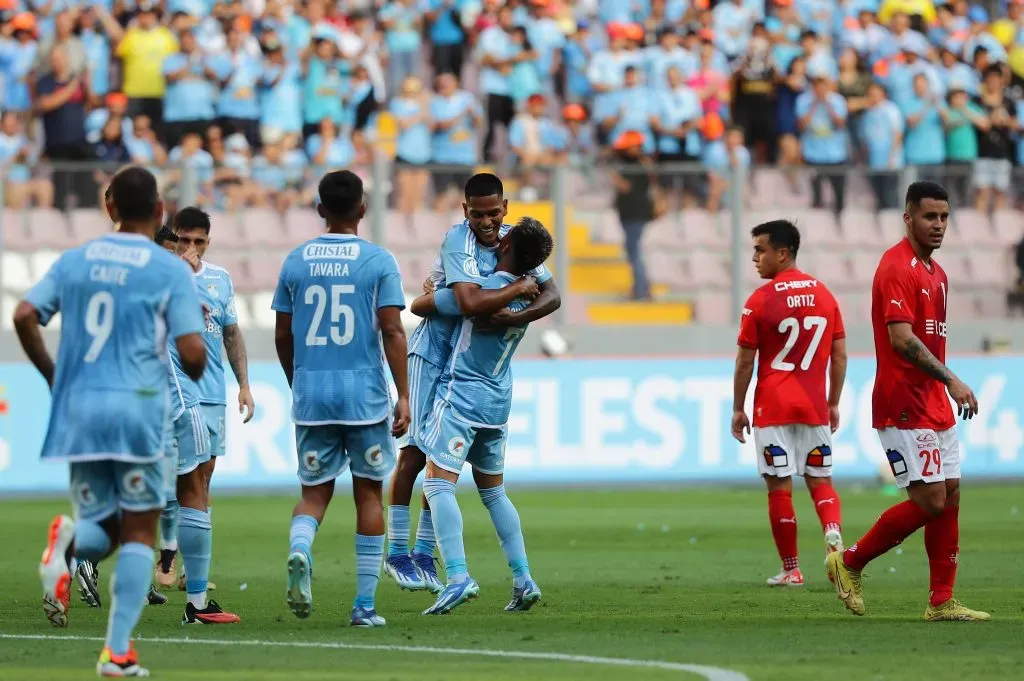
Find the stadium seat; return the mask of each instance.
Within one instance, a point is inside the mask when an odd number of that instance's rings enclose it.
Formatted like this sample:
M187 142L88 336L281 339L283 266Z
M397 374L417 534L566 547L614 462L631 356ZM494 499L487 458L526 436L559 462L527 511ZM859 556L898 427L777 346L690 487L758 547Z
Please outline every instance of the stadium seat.
M946 273L951 289L962 289L971 285L972 281L972 277L967 267L967 259L963 252L959 251L952 251L945 253L940 251L936 254L936 258Z
M113 231L113 226L107 215L100 209L73 209L69 215L69 224L74 244L81 244L104 235Z
M228 247L214 242L214 244L207 253L205 258L209 263L227 270L232 279L234 285L237 291L241 281L245 290L244 283L248 282L249 278L249 274L245 258L229 250Z
M642 243L644 248L670 249L678 249L683 243L679 222L681 214L677 213L669 213L649 223L644 232Z
M839 303L844 325L849 326L853 324L865 324L870 323L871 307L871 293L864 293L860 287L853 289L841 289L833 290Z
M411 291L422 291L422 284L428 275L431 263L431 257L428 252L416 251L396 251L395 255L405 289Z
M225 244L236 244L242 241L243 236L240 226L240 218L241 212L232 212L211 210L206 212L210 215L211 227L211 243L221 240Z
M875 213L867 210L846 208L839 216L839 225L841 238L847 244L854 246L875 248L882 245L882 237L877 225Z
M249 257L249 271L253 289L273 290L276 286L284 259L287 254L282 252L256 254Z
M694 251L687 254L686 258L692 282L700 286L720 289L729 287L731 278L724 259L716 253L705 251Z
M26 230L27 224L27 216L23 211L11 209L2 209L0 213L0 227L2 231L0 244L4 249L27 250L32 247L32 242L29 238Z
M795 211L789 217L795 221L801 233L801 243L817 246L840 246L841 240L833 211L820 209L804 209L806 210Z
M662 249L655 249L645 254L650 279L655 282L667 285L674 290L685 290L693 287L691 279L683 257L676 252Z
M809 266L805 270L817 277L831 289L851 286L854 282L849 255L839 250L829 249L822 249L813 253L813 269ZM801 255L801 260L805 257Z
M985 247L998 245L998 240L991 222L988 216L971 208L964 208L956 211L951 218L951 222L955 228L957 234L952 244L960 244L970 247Z
M30 240L35 247L45 247L63 250L75 245L68 228L66 219L63 213L55 209L30 209L28 213L28 231Z
M285 229L289 243L296 245L317 237L325 232L324 221L313 211L307 208L289 210L285 216Z
M412 216L411 229L408 233L408 241L404 243L395 242L397 248L421 247L436 249L440 246L446 233L455 223L450 215L424 211L418 211Z
M984 293L978 297L976 302L979 316L988 319L998 318L1002 319L1007 317L1008 313L1006 292L1004 288L1001 288Z
M262 247L268 246L280 248L297 246L299 244L291 242L283 227L280 215L275 210L264 208L249 208L241 216L242 233L244 242L251 246Z
M35 281L32 277L30 271L28 257L21 253L5 250L0 255L0 275L2 275L2 291L20 294L29 289Z
M1005 246L1015 246L1020 243L1024 234L1024 212L1013 210L1001 210L995 212L993 218L993 223L997 240L1001 244Z
M887 248L901 240L906 235L906 229L903 220L903 211L899 209L884 209L878 212L878 225L884 242Z
M703 247L721 250L726 249L731 241L728 234L730 226L728 215L715 215L701 209L691 209L681 213L681 227L682 245Z
M991 250L974 249L967 252L966 261L970 276L971 285L992 285L996 287L1008 287L1012 282L1012 278L1009 273L1008 262L1008 254L1001 249Z
M871 251L859 252L853 252L851 259L851 267L852 281L857 284L870 286L873 280L881 255L881 251Z
M695 321L701 324L714 325L726 325L733 321L730 312L731 300L729 294L718 292L703 290L697 296L694 313Z
M597 242L604 243L622 244L624 240L624 236L618 215L614 209L606 209L593 214L594 218L591 224L591 235L593 240Z
M31 280L30 284L33 285L43 278L60 256L60 252L51 250L41 250L33 253L29 256L30 269L31 273Z
M955 289L949 299L947 307L947 319L954 320L956 324L979 317L979 311L976 298L968 292Z
M264 329L274 329L276 324L276 314L271 308L274 293L271 291L262 291L249 296L249 301L251 316L251 320L255 328Z

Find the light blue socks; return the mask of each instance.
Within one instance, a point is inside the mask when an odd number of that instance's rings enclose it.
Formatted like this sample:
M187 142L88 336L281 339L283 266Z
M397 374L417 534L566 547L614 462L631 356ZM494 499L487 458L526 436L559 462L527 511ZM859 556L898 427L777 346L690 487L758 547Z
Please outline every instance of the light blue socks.
M167 501L161 513L160 520L160 546L161 550L177 550L178 546L178 537L179 505L176 499L171 498Z
M100 525L94 522L79 520L75 526L75 558L84 559L97 563L101 560L110 552L111 546L110 538Z
M289 553L301 552L306 556L307 562L312 567L311 549L318 527L318 523L316 519L308 515L300 515L292 517L289 542L290 546Z
M497 533L504 555L513 573L514 587L521 587L530 577L524 539L522 533L520 520L516 509L506 494L504 485L493 488L480 490L479 494L484 505L487 509Z
M153 549L141 543L134 542L123 545L120 550L110 585L111 601L111 610L109 616L106 644L116 656L128 654L132 632L139 619L147 600L147 595L151 584L154 561Z
M408 505L392 505L388 506L387 527L388 557L408 554L408 548L410 528L410 510Z
M354 601L354 607L363 608L367 610L374 610L375 593L379 580L382 559L384 553L385 535L369 536L356 534L355 539L357 591Z
M212 528L208 512L181 506L179 514L179 547L183 559L186 578L186 589L188 601L201 610L206 607L206 596L208 577L212 551Z
M424 481L423 488L431 510L432 519L435 523L435 533L445 565L446 574L449 582L461 582L468 578L468 574L463 537L463 519L455 495L456 484L440 478L428 478Z
M421 509L416 534L416 539L413 551L415 553L433 556L436 543L435 535L432 520L432 512L428 509Z

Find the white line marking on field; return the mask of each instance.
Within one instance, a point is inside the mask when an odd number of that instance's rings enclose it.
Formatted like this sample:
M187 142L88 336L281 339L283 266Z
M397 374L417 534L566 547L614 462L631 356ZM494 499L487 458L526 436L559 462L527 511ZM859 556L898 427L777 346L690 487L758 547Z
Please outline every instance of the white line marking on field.
M299 648L342 649L433 654L538 660L547 660L574 663L643 668L652 668L696 674L710 681L751 681L742 673L715 667L663 661L603 657L542 652L530 652L477 649L454 649L434 647L331 642L278 641L177 638L140 638L139 642L179 644L194 644L220 646L270 646ZM0 639L13 640L67 640L105 642L102 637L83 636L0 634Z

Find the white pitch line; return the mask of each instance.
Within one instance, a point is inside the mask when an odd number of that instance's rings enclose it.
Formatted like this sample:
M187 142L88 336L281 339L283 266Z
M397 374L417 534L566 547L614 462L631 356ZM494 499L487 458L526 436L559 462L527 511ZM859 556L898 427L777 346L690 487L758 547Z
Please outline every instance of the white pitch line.
M565 654L559 653L446 648L417 646L331 642L274 641L177 638L139 638L140 642L180 644L193 644L219 646L269 646L298 648L339 649L416 653L555 661L573 663L645 668L652 668L691 673L712 681L751 681L742 673L715 667L654 660L644 660ZM100 642L106 640L101 637L70 635L42 635L0 634L0 639L13 640L68 640Z

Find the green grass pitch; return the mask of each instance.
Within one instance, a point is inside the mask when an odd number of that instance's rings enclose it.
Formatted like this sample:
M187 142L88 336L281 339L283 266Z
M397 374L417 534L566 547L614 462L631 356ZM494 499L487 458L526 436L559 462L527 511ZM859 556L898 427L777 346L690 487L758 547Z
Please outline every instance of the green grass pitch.
M462 494L469 566L481 586L481 597L446 618L419 615L432 601L429 595L404 593L384 577L378 592L378 609L389 621L383 630L353 630L347 626L354 584L352 503L340 492L315 544L314 614L305 622L294 619L283 600L291 496L222 497L214 499L213 597L243 618L239 626L181 628L183 594L173 592L168 606L147 608L138 629L140 657L157 679L309 681L327 679L446 681L525 679L628 679L634 681L701 678L677 669L365 648L307 647L311 644L450 648L610 657L707 665L742 673L754 681L1023 679L1024 670L1024 486L966 486L963 491L958 595L967 605L993 612L992 623L925 623L920 620L927 599L927 566L920 535L873 563L865 574L866 618L845 613L823 573L821 532L806 492L796 494L805 588L772 591L763 582L779 569L767 522L765 493L757 488L510 490L522 518L532 571L545 593L542 603L526 615L501 612L509 597L509 577L487 516L474 494ZM104 636L107 609L89 610L74 596L69 629L52 629L41 612L36 568L49 518L69 508L64 500L0 502L0 634L43 639L0 638L0 679L55 681L91 678L100 643L89 639ZM848 486L842 488L846 541L853 542L894 499ZM183 638L232 642L239 645L181 643ZM112 562L102 566L104 595Z

